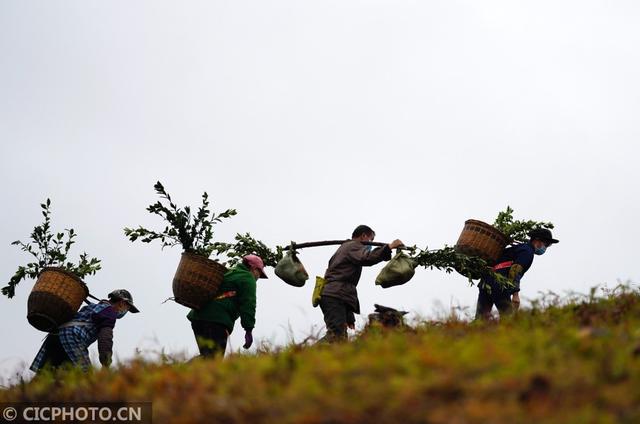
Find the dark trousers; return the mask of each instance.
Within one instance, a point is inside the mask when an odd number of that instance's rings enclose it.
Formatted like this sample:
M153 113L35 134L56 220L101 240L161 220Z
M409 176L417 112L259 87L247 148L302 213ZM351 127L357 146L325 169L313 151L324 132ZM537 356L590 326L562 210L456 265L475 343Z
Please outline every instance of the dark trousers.
M480 287L479 290L475 319L490 319L493 305L496 306L501 316L509 315L513 312L513 308L510 294L500 290L493 290L490 292Z
M352 307L342 300L340 299L328 296L321 296L319 305L323 313L327 332L325 336L322 340L329 342L347 340L347 326L355 324L355 317Z
M212 358L218 355L224 356L229 333L226 327L217 323L205 321L192 321L191 324L201 356L207 358Z
M73 363L64 349L61 343L59 336L56 334L49 334L44 342L45 351L44 362L44 367L49 367L58 368L64 365L73 365Z

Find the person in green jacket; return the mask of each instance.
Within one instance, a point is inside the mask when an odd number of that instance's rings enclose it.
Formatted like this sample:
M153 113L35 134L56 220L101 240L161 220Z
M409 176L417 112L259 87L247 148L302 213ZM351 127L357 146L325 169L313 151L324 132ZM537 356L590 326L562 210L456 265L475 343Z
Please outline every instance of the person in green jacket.
M257 255L248 255L242 258L242 263L233 268L225 274L217 295L215 298L205 303L203 307L197 310L191 310L187 316L191 322L201 357L213 357L220 354L224 355L228 338L232 331L236 320L240 317L242 326L245 331L245 343L242 348L249 349L253 342L252 331L255 325L256 299L256 282L258 278L267 278L265 273L263 260Z

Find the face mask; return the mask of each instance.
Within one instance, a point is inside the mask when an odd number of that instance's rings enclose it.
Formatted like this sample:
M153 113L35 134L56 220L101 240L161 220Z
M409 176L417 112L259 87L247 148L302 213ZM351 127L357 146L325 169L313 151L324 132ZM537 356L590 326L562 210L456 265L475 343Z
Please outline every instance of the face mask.
M122 310L124 311L118 311L117 314L117 319L119 319L125 316L128 311L126 310Z
M543 247L536 248L534 252L537 255L542 255L544 254L546 250L546 246L541 246Z
M372 251L373 247L372 245L365 245L365 252L369 252Z

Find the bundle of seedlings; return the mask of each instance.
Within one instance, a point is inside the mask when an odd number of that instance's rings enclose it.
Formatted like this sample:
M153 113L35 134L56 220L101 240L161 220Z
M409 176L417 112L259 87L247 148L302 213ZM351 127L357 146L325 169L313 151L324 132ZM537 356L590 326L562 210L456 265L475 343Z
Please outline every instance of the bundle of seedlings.
M214 251L213 234L214 225L237 214L236 209L228 209L219 214L212 213L207 192L203 192L201 205L193 214L190 206L178 207L160 181L154 185L155 193L160 197L158 201L147 207L147 211L162 218L166 224L165 228L160 231L149 230L141 226L135 229L129 228L124 228L124 232L131 242L138 240L144 243L150 243L157 240L161 243L162 249L179 245L184 250L173 280L172 286L175 302L197 310L203 303L215 295L226 271L225 266L216 261L209 258Z
M160 216L167 224L162 231L149 230L141 226L137 228L124 228L125 235L133 242L138 240L144 243L150 243L157 240L161 243L162 248L180 245L184 249L173 280L172 286L175 302L196 310L216 294L228 267L236 265L244 255L253 253L262 257L266 264L275 264L277 252L273 252L263 243L251 237L249 233L243 235L237 234L235 243L229 243L214 241L214 226L237 214L236 209L228 209L218 214L212 212L207 192L203 193L201 206L196 211L189 206L179 207L173 200L160 181L153 186L160 200L146 208L149 213ZM211 255L218 256L226 256L226 260L211 259Z
M213 243L213 251L218 256L223 256L227 259L222 262L229 267L237 265L243 257L249 254L254 254L260 256L266 266L275 267L283 257L283 248L277 245L274 250L269 247L263 242L252 237L250 233L236 234L234 243L218 242Z
M509 205L505 210L500 212L494 222L493 227L500 231L508 240L508 243L524 243L528 241L530 233L534 230L541 229L554 229L553 223L549 222L540 222L532 220L515 220L513 216L514 211Z
M34 228L30 236L31 241L26 243L18 240L11 243L31 255L35 260L19 267L6 286L2 288L2 294L10 298L14 297L17 285L24 279L30 279L37 280L28 298L28 313L27 318L30 324L39 330L49 332L71 319L89 293L86 285L83 280L86 276L95 274L101 267L99 259L90 257L86 252L79 255L79 260L75 262L69 260L69 252L75 241L76 234L73 228L59 232L53 232L51 228L51 202L48 198L41 206L44 222Z

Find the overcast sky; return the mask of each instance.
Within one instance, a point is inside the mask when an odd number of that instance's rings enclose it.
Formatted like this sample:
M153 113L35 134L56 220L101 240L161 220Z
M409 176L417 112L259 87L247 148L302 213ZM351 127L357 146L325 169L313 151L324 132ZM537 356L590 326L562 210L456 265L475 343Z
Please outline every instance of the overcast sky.
M117 321L114 350L121 361L133 357L136 348L194 355L197 351L184 306L166 302L182 249L128 242L121 229L126 226L163 227L161 220L144 209L156 199L152 185L160 179L178 203L196 205L207 190L217 211L235 207L240 214L217 227L217 240L230 241L237 232L248 232L271 245L349 237L357 224L372 225L380 242L400 238L406 243L433 248L454 244L467 218L492 222L498 212L511 204L517 218L553 221L561 243L536 260L523 280L521 295L526 302L546 290L587 292L592 286L640 279L637 245L639 236L638 153L640 98L640 3L632 1L295 1L0 1L0 175L1 179L0 274L5 282L30 258L9 242L26 239L41 219L39 202L52 198L54 229L73 227L78 233L75 255L84 251L103 259L103 271L85 279L92 293L102 297L115 288L129 288L142 312ZM310 305L314 276L323 274L334 247L303 250L300 256L312 277L303 288L290 287L275 277L259 281L256 340L286 343L290 328L297 341L323 326L322 313ZM438 316L454 305L474 311L477 292L462 276L420 269L407 285L384 290L373 284L379 265L365 271L358 286L364 318L375 302L411 311L411 316ZM19 284L15 299L0 298L0 375L6 376L34 357L45 334L33 329L26 321L26 302L33 280ZM240 349L243 333L238 322L229 349Z

